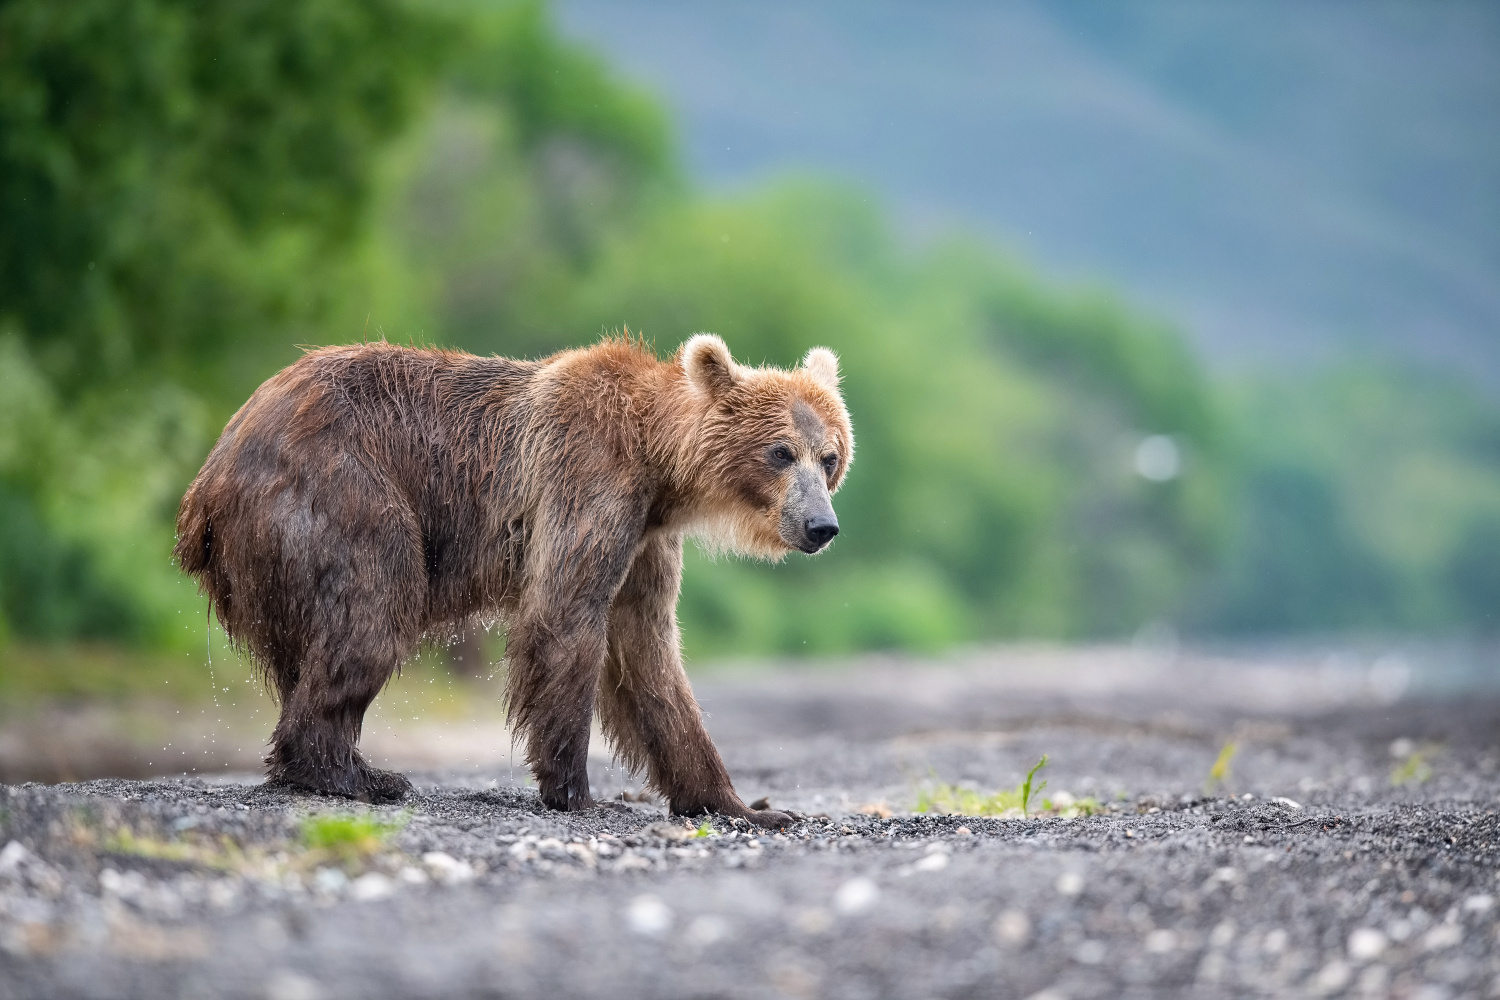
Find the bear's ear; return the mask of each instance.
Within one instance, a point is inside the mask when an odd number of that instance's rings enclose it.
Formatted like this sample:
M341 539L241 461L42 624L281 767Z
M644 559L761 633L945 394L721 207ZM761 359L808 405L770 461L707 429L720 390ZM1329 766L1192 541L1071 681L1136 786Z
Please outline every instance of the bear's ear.
M716 334L700 333L690 338L682 347L682 361L689 383L712 399L718 399L734 387L742 376L739 366L734 362L724 341Z
M817 347L810 350L803 361L802 366L817 382L832 391L838 391L840 380L837 355L827 348Z

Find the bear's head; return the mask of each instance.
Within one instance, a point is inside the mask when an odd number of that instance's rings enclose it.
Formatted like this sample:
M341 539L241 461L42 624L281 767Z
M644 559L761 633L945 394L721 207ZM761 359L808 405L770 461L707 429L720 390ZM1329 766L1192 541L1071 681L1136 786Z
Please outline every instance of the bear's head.
M813 348L798 368L790 370L741 366L735 362L723 340L712 334L696 334L684 344L676 359L702 408L689 458L697 511L692 532L708 546L775 560L796 549L810 554L824 550L840 530L830 497L838 489L853 458L854 442L848 413L839 390L838 359L830 349Z

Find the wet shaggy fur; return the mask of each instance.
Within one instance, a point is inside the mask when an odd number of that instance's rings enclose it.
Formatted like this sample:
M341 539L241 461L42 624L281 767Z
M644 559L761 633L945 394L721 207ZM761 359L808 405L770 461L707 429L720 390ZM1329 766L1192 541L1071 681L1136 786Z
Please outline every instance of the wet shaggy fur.
M232 418L179 507L176 558L210 596L222 626L263 666L282 708L266 762L272 781L370 801L399 800L411 787L404 777L370 767L356 749L366 708L424 636L445 637L474 620L500 620L507 630L507 703L545 803L561 810L592 806L585 762L594 712L623 762L645 772L676 814L714 812L779 826L786 816L745 807L704 727L681 662L676 614L685 535L722 549L768 558L823 548L837 527L829 500L852 459L853 441L832 352L816 348L797 370L742 368L716 336L698 334L666 362L626 339L529 362L375 343L315 350L266 382Z

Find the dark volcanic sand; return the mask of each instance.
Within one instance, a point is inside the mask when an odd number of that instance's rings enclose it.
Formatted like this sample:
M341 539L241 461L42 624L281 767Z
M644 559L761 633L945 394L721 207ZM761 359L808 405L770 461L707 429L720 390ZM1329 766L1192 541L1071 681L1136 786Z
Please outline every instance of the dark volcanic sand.
M715 824L714 836L695 837L653 805L617 801L574 816L549 812L510 775L415 775L420 793L402 808L369 808L263 790L250 777L0 787L0 896L0 997L351 997L932 997L1389 996L1427 999L1500 996L1497 699L1380 701L1393 693L1380 676L1299 666L1160 659L1115 651L1011 652L930 668L889 663L840 672L786 672L706 679L698 687L740 791L812 817L780 836ZM1046 752L1048 788L1109 803L1100 816L1019 819L913 815L918 787L937 778L990 790L1011 786ZM348 810L409 819L387 848L346 867L310 861L296 838L306 813ZM1424 749L1430 778L1393 787L1394 750ZM1204 794L1208 770L1226 739L1239 745L1227 785ZM599 760L596 794L619 790L622 776ZM877 802L896 810L888 819L858 811Z

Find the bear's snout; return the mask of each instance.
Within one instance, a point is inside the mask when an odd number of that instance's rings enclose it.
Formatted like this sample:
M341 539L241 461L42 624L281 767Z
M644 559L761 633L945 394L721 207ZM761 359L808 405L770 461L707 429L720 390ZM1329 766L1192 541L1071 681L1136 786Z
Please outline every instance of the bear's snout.
M831 511L825 514L819 514L807 519L804 526L804 534L815 550L820 549L829 543L839 532L839 526L836 517Z

